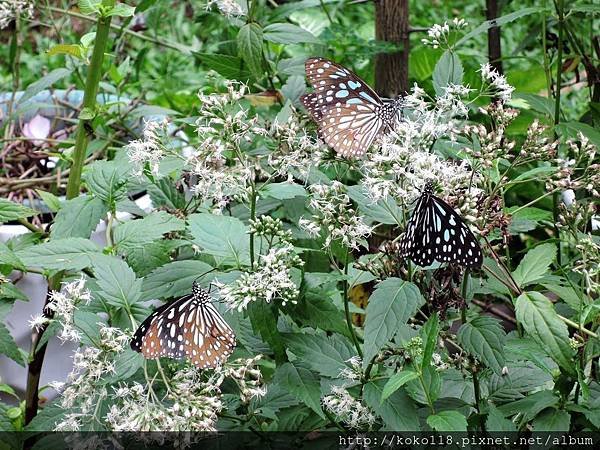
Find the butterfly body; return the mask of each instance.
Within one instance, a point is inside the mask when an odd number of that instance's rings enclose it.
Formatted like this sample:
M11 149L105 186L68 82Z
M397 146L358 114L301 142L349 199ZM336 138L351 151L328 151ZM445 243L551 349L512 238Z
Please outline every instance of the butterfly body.
M163 357L178 359L186 358L199 368L214 368L222 364L235 349L235 334L212 304L210 294L194 282L192 288L192 293L160 307L144 320L137 330L131 342L131 347L134 351L141 352L146 359L153 359Z
M427 183L415 206L404 235L400 242L400 252L417 264L424 267L431 265L435 261L442 263L453 263L472 268L480 268L483 262L483 256L480 245L472 232L452 207L433 194L433 184Z
M401 111L401 99L382 99L359 77L349 70L327 59L318 57L307 59L305 63L306 74L315 91L301 97L301 101L319 128L319 133L323 140L343 157L358 157L363 155L377 138L392 131L400 119Z

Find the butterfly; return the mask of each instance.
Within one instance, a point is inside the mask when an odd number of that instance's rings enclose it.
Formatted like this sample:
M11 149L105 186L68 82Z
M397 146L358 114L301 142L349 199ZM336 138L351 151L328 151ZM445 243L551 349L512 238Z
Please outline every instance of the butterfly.
M348 69L325 58L317 57L307 59L305 63L306 74L315 92L301 96L301 101L319 128L319 132L324 141L343 157L360 157L367 151L375 139L393 130L401 115L401 99L382 99L360 78Z
M178 359L188 358L196 367L203 369L215 368L223 363L231 355L236 344L234 332L211 303L210 293L194 282L192 286L192 293L160 307L144 320L135 333L130 345L132 350L142 353L145 358L154 359L162 356Z
M424 267L430 265L434 260L443 263L454 263L471 268L480 268L483 262L483 256L481 248L476 238L469 228L453 208L433 194L433 183L427 182L421 195L418 199L404 234L400 241L400 254L408 257L417 264Z

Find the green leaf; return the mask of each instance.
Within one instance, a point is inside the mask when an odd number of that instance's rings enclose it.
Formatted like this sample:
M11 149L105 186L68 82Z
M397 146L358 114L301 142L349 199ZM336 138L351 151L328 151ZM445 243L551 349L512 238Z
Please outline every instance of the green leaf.
M78 0L78 8L82 14L87 15L93 14L99 12L99 8L102 3L102 0Z
M25 218L37 214L37 212L29 208L8 200L0 198L0 224L14 220Z
M137 279L134 272L124 261L117 257L103 258L101 262L94 265L94 272L100 292L101 297L110 304L130 311L132 305L139 301L141 296L141 289L142 279Z
M305 197L308 195L306 191L302 186L295 183L287 182L283 182L281 183L272 183L262 187L259 191L259 194L264 197L271 197L276 199L283 200L290 199L296 197Z
M24 431L30 432L37 431L53 431L57 422L60 422L65 415L70 412L70 410L62 408L56 402L46 406L38 411L37 415L32 420L25 428Z
M196 260L184 260L182 261L175 261L164 265L151 272L144 280L142 299L145 300L178 297L190 292L193 280L198 277L212 270L211 266L204 262Z
M513 422L505 418L499 410L494 406L490 403L488 406L488 415L486 421L486 431L491 432L516 432L517 428Z
M22 366L25 366L25 363L23 355L14 340L8 329L4 323L0 322L0 354L5 355Z
M383 419L385 425L380 431L419 431L420 427L416 408L414 403L402 389L396 391L382 403L381 399L383 391L383 379L376 382L369 382L364 387L363 397L367 405L372 409Z
M563 122L555 126L556 131L563 137L569 137L577 139L579 138L579 133L583 134L586 137L597 147L600 147L600 132L595 128L587 124L580 122L572 121L570 122Z
M457 411L441 411L432 415L427 418L427 423L433 430L445 432L452 431L461 431L465 432L467 428L467 421L464 415L463 415Z
M114 373L108 378L113 382L118 382L126 379L134 375L144 364L144 358L141 354L130 349L124 349L126 350L115 357Z
M135 12L135 7L121 3L118 3L108 11L104 16L110 16L129 17L133 16Z
M285 44L308 43L320 44L322 42L308 31L296 25L288 23L273 23L266 26L263 31L265 40L276 43Z
M463 324L456 335L459 343L469 354L477 359L493 370L497 374L502 375L502 369L505 365L504 347L506 335L499 320L488 316L479 316L468 322Z
M334 303L328 294L322 291L316 292L308 291L301 299L299 303L295 306L293 315L294 319L303 325L321 329L325 331L333 331L348 336L349 332L346 323L340 310Z
M42 190L36 189L36 193L37 193L51 212L57 212L61 207L61 203L59 198L53 194Z
M23 94L19 99L18 103L20 105L24 103L30 99L43 90L47 88L58 81L70 75L72 71L68 69L64 68L58 68L53 70L46 75L34 82L29 85Z
M228 79L247 80L249 77L249 72L243 68L243 62L242 58L224 54L202 53L193 53L200 59L201 63Z
M501 26L507 23L511 22L524 16L545 11L543 7L538 6L536 7L522 8L515 12L504 15L495 19L486 21L464 36L455 44L456 47L460 46L465 42L473 37L485 32L492 27Z
M403 371L396 373L391 377L387 381L383 389L381 400L383 401L387 399L389 396L395 392L406 383L414 379L418 378L419 374L414 371L410 370L403 370Z
M559 399L552 391L546 390L542 390L529 395L526 397L497 407L502 415L511 417L517 414L520 414L521 423L527 422L536 416L541 411L558 403Z
M571 419L570 414L566 411L553 408L547 408L535 417L532 423L534 433L535 432L548 432L569 431Z
M574 374L574 351L569 342L569 335L567 327L559 318L550 300L538 292L525 292L517 298L515 307L517 320L531 337L542 346L555 361L559 365L569 373Z
M116 161L96 161L87 167L84 177L89 190L104 201L108 205L112 208L116 202L125 197L126 193L126 185L128 181L128 173L130 169L128 165L120 163Z
M262 415L275 419L277 412L290 406L299 404L301 402L286 389L277 384L269 384L267 387L267 392L265 396L251 399L250 410Z
M439 331L439 317L436 311L423 326L420 331L421 336L425 344L424 346L421 366L423 370L430 366L432 356L437 344L437 342Z
M235 264L236 266L249 265L250 261L249 250L249 237L247 227L238 219L234 217L221 215L215 215L207 213L200 213L189 216L190 231L194 239L196 244L200 246L205 253L221 258L223 263L228 264Z
M248 66L250 70L256 78L261 78L263 75L263 54L262 50L263 40L263 32L261 27L256 23L247 23L241 27L238 33L237 38L238 54Z
M291 352L305 365L324 376L333 378L337 378L341 371L348 368L346 362L353 356L355 356L355 350L347 339L343 338L339 335L327 336L320 334L315 335L299 334L283 334L283 340Z
M527 253L513 273L513 277L519 286L522 287L526 286L540 279L548 270L555 258L557 249L554 244L547 243L539 245Z
M114 229L114 240L117 247L121 250L126 250L141 247L154 241L161 238L163 234L175 231L180 231L185 229L185 225L184 221L164 211L156 211L141 219L128 221L120 225Z
M7 265L15 269L24 269L25 267L23 263L13 251L2 242L0 242L0 265ZM5 284L0 284L1 287ZM0 294L2 291L0 288Z
M95 255L100 255L100 248L90 241L82 238L68 238L54 240L33 246L15 253L27 267L40 267L45 269L66 270L73 270L77 271L92 265L92 257Z
M73 237L89 238L91 234L96 228L101 219L105 216L108 210L100 198L85 195L66 201L56 215L54 223L51 228L51 235L53 239L57 239Z
M398 225L403 223L402 217L403 217L402 209L397 204L393 198L383 199L375 203L365 195L363 186L355 185L347 188L347 192L350 198L357 203L360 212L369 218L377 222L384 224Z
M526 107L530 108L547 116L553 119L554 115L554 103L551 99L537 95L529 93L519 93L514 94L513 99L522 100L510 102L515 104L515 106L520 107L523 102Z
M463 74L463 67L459 57L456 53L449 50L446 50L442 55L435 67L433 75L433 83L435 91L437 95L443 95L447 86L452 85L458 85L462 84Z
M308 406L321 417L326 418L321 408L320 398L321 394L320 381L319 377L306 368L297 367L290 363L285 363L276 370L274 377L274 382L282 387Z
M370 298L366 311L364 355L363 364L366 368L372 359L395 334L399 326L407 322L424 302L418 288L413 284L397 278L388 278L377 285L377 287Z
M84 59L84 54L80 45L76 44L56 44L50 48L47 52L47 56L52 56L60 54L66 54L74 57L80 59Z
M277 324L279 312L275 305L269 304L263 301L260 301L249 304L247 310L254 332L259 334L264 342L268 343L275 355L276 362L279 363L285 360L285 348L282 337L278 329Z

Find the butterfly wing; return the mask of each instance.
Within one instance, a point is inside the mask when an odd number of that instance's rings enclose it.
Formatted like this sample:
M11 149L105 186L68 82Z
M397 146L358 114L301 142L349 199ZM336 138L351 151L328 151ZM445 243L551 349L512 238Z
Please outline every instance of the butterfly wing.
M207 293L203 291L204 299L190 294L159 308L146 319L137 330L131 343L131 348L136 351L141 352L145 358L152 359L163 357L178 359L186 358L199 368L214 368L222 364L232 352L235 345L235 336L232 329L228 326L215 308L208 302L209 298Z
M429 266L434 260L434 250L432 247L432 240L428 230L431 230L431 200L430 196L421 195L418 200L411 217L407 225L405 233L400 242L400 250L401 254L408 257L415 263L423 267Z
M311 116L319 125L320 132L326 143L342 156L349 157L355 157L364 154L374 140L387 124L384 119L389 106L384 104L377 94L360 78L352 72L342 66L324 58L309 58L305 64L306 74L315 92L303 96L301 100Z

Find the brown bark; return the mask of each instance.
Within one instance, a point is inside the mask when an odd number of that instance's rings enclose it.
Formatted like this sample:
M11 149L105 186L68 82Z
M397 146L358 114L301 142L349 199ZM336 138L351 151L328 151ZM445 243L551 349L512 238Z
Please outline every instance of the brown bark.
M488 28L488 57L490 65L499 73L503 73L500 32L500 27L496 26ZM488 21L493 20L499 17L499 8L497 0L486 0L486 18Z
M410 44L409 37L409 0L376 0L376 40L397 44L402 50L390 53L381 53L376 56L375 67L375 88L380 95L388 97L395 97L408 91L408 71Z

